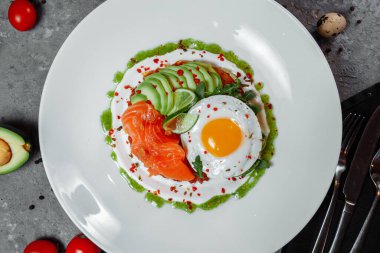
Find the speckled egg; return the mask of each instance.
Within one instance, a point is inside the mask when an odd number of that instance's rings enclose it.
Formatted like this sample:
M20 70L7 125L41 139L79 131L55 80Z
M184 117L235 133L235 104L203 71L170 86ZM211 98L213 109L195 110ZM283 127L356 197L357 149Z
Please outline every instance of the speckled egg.
M335 36L342 32L345 28L347 24L347 22L344 16L338 13L332 12L333 13L328 13L322 16L317 23L317 30L320 35L327 38Z

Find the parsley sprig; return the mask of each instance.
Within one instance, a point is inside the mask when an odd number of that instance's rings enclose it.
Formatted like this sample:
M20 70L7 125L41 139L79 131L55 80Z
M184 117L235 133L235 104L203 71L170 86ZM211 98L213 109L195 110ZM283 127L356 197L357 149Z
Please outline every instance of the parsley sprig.
M203 177L203 164L200 158L200 155L198 155L197 157L196 155L195 161L191 163L196 171L197 171L198 177L202 179Z

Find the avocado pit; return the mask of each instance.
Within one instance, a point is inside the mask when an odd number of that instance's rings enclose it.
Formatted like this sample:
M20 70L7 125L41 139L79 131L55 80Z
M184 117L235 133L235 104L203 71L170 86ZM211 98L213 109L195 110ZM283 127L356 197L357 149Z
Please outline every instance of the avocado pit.
M2 139L0 139L0 166L2 166L6 164L11 160L12 156L12 151L8 143Z

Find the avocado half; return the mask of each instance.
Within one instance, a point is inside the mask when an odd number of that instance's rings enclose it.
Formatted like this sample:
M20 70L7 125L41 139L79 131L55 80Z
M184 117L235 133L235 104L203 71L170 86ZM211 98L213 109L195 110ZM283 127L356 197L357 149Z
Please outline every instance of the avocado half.
M31 144L24 138L19 134L9 129L4 127L0 127L0 174L6 174L16 170L26 163L30 156L31 148Z

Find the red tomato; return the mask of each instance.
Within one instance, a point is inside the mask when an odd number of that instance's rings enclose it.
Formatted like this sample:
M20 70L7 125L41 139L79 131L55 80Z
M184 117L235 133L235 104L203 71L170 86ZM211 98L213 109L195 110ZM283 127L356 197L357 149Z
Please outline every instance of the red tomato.
M84 235L83 234L79 234L81 235L78 235L71 240L66 249L66 253L100 253L101 251L101 249L97 246Z
M28 246L24 249L24 253L57 253L58 250L56 245L53 243L47 240L36 240L27 245Z
M29 1L25 0L16 0L11 3L11 4L8 10L8 19L12 26L16 29L20 31L26 31L32 29L36 23L37 15L35 7Z

